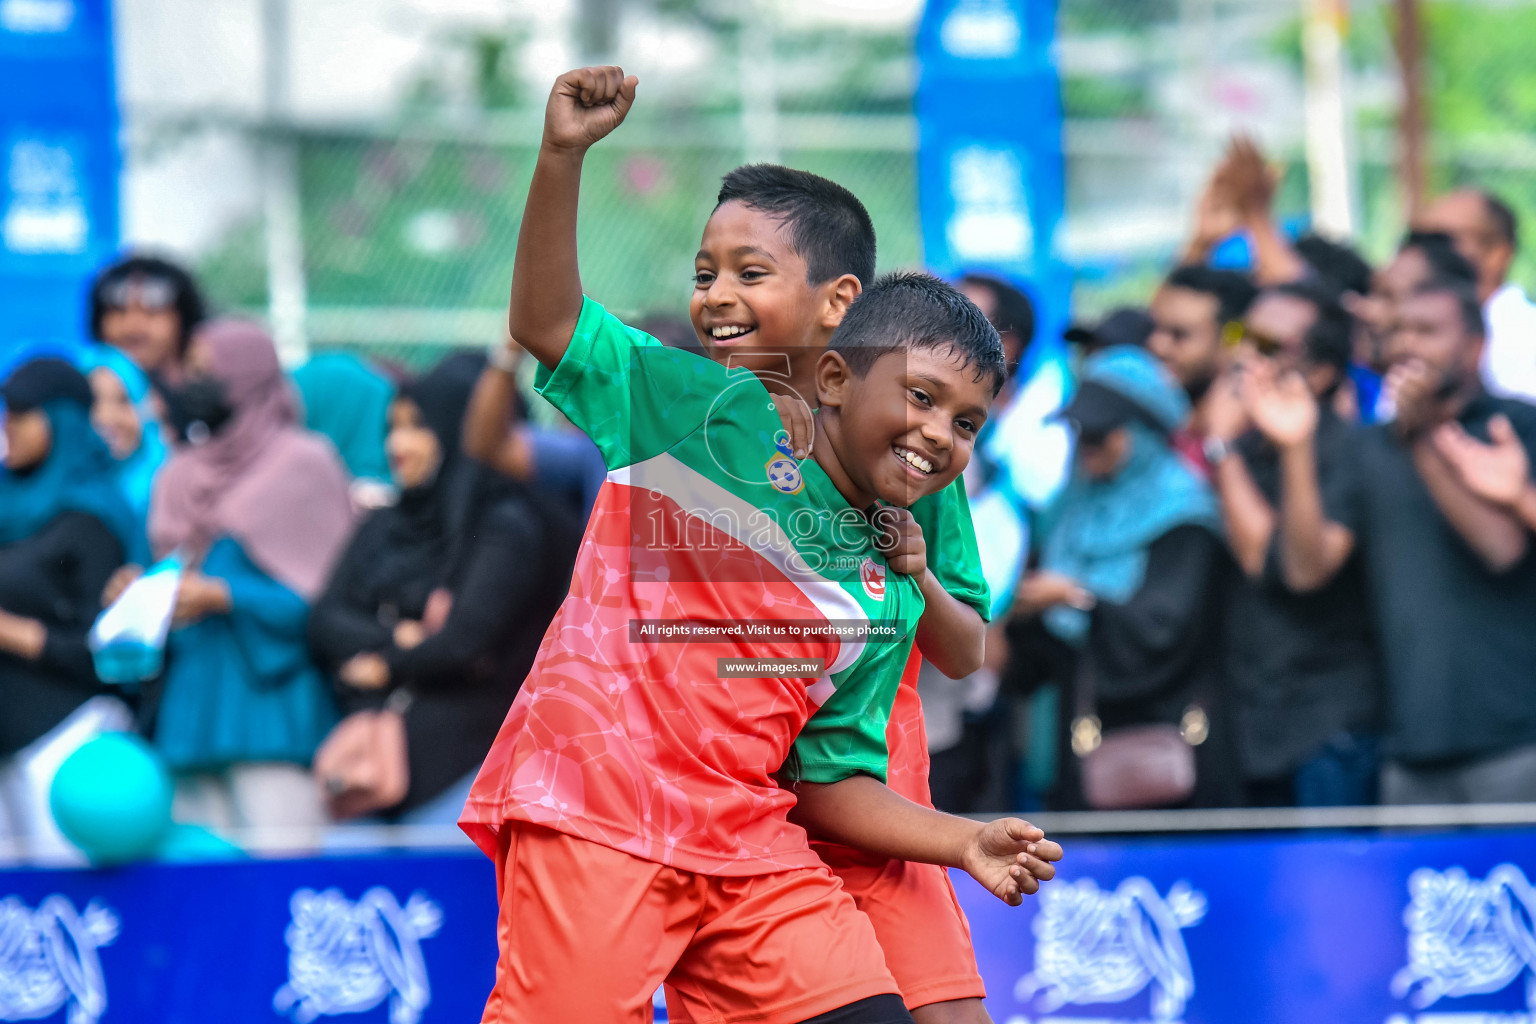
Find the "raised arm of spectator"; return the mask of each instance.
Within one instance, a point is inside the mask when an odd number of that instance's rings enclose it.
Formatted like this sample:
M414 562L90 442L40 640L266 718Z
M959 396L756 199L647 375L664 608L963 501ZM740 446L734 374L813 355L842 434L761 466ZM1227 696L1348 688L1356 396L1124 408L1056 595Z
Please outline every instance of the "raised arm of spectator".
M1486 501L1511 510L1529 530L1536 530L1536 484L1530 479L1530 458L1508 418L1501 413L1489 421L1490 442L1486 444L1469 435L1461 425L1453 421L1442 426L1433 435L1435 446L1469 490Z
M1239 373L1227 373L1213 384L1205 405L1208 437L1229 449L1227 454L1212 465L1212 482L1220 502L1228 543L1239 566L1248 577L1257 578L1262 574L1275 528L1275 512L1253 480L1242 454L1230 447L1248 428L1249 418L1238 391Z
M1338 573L1353 550L1355 533L1327 515L1316 454L1316 436L1320 415L1316 399L1299 373L1276 374L1269 363L1253 365L1243 382L1244 401L1257 428L1278 451L1280 468L1280 565L1286 587L1298 592L1312 591L1326 585Z
M514 341L505 342L507 358L500 366L495 359L482 371L467 408L462 437L462 449L470 457L484 464L494 465L507 441L519 400L515 370L517 354Z
M1441 514L1490 572L1503 573L1521 561L1528 550L1527 529L1511 508L1486 500L1473 491L1447 459L1435 441L1437 430L1451 420L1443 399L1438 398L1439 377L1419 360L1407 360L1393 367L1385 384L1397 409L1395 424L1399 434L1409 447L1415 467Z
M577 219L580 178L585 151L620 125L634 101L637 79L616 67L594 67L567 72L556 80L548 101L543 136L524 211L515 258L508 318L509 334L545 366L555 368L563 357L582 310L583 296L577 257Z
M1238 212L1232 203L1226 181L1225 159L1217 164L1196 203L1194 224L1191 236L1180 256L1180 265L1206 265L1218 244L1241 228Z
M1230 143L1224 163L1231 200L1237 211L1242 226L1249 234L1253 250L1254 277L1261 286L1290 282L1304 276L1307 266L1290 244L1274 219L1273 198L1280 177L1251 138L1239 135Z
M1472 492L1437 448L1429 435L1422 435L1411 441L1414 464L1441 513L1488 569L1496 573L1506 572L1522 560L1528 549L1528 530L1511 509L1492 504Z

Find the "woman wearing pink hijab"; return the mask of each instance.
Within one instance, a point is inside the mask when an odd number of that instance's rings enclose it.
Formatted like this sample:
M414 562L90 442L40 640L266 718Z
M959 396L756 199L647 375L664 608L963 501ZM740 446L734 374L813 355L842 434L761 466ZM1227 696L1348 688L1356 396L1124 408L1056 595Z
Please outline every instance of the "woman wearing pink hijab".
M198 330L189 349L186 382L168 397L173 420L185 439L157 478L148 516L149 541L157 559L178 552L186 567L178 596L158 702L150 700L151 735L177 774L178 819L213 826L318 826L326 820L307 768L316 748L337 719L329 688L308 657L305 634L309 609L353 530L346 471L330 442L301 428L299 409L269 336L253 323L219 319Z

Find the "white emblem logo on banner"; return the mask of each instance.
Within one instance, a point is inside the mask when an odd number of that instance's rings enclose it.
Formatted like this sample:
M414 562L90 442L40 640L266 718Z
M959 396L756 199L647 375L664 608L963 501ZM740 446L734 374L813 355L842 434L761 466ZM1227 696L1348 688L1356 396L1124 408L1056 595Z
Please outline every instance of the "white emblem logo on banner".
M1424 1009L1441 998L1500 992L1527 971L1526 996L1528 1008L1536 1012L1536 891L1517 866L1506 863L1493 868L1485 880L1472 879L1459 866L1440 872L1425 868L1414 871L1408 882L1411 901L1403 915L1408 931L1408 965L1398 971L1391 983L1392 992L1399 998L1409 997L1414 1006Z
M12 144L6 159L5 177L11 199L0 217L0 239L6 248L15 253L77 253L85 250L89 235L89 224L81 191L80 170L76 156L68 146L37 139L22 139Z
M1207 909L1206 896L1179 881L1163 896L1142 876L1123 880L1113 891L1101 890L1092 879L1081 879L1072 884L1041 887L1039 911L1032 924L1036 940L1033 971L1018 981L1014 996L1023 1003L1039 993L1041 1011L1051 1012L1066 1004L1083 1005L1126 1001L1151 985L1151 1009L1154 1020L1170 1021L1180 1017L1195 988L1193 972L1181 931L1203 920Z
M42 901L35 911L13 895L0 900L0 1021L41 1020L68 1006L68 1024L95 1024L106 1010L108 998L96 949L114 942L119 930L118 918L109 910L93 902L78 914L68 898L53 894Z
M308 1024L321 1016L361 1012L374 1008L388 998L390 1024L416 1024L430 1001L430 985L419 941L437 933L443 919L439 906L420 893L413 894L402 907L387 889L374 886L354 904L333 888L320 893L307 889L296 890L290 902L292 921L284 936L289 949L289 981L274 994L273 1008L299 1024Z

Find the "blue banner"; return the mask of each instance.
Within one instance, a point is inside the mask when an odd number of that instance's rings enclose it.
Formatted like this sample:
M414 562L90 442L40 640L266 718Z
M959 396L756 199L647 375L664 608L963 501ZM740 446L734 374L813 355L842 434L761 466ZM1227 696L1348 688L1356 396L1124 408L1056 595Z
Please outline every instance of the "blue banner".
M1058 879L1016 911L968 884L961 888L994 1018L1000 1024L1116 1024L1183 1021L1189 1024L1293 1024L1316 1021L1357 1024L1532 1024L1536 1021L1536 866L1536 832L1527 829L1475 834L1389 838L1341 835L1307 839L1209 839L1101 842L1071 841Z
M1293 1024L1312 1021L1365 1024L1533 1024L1536 1004L1536 829L1515 829L1444 835L1069 841L1060 876L1021 908L1008 908L964 878L957 879L997 1024ZM477 1020L494 979L496 908L491 862L468 851L63 871L19 870L0 873L0 1021L300 1024L340 1017L358 1024L446 1024Z
M116 1021L149 1024L272 1024L286 1020L301 1023L344 1014L357 1024L478 1021L495 978L497 906L492 864L475 850L459 854L147 865L97 871L16 871L0 874L0 1021L49 1020L79 1024Z
M109 1L105 0L0 0L0 298L7 316L5 346L19 342L72 343L85 335L85 287L91 273L115 253L119 238L118 183L118 120Z
M1057 73L1052 58L1056 12L1055 0L929 0L916 40L921 76L916 98L920 143L918 172L925 261L935 273L951 276L967 270L987 270L1028 288L1040 308L1040 337L1056 339L1065 325L1069 310L1070 275L1057 257L1056 240L1064 209L1061 111Z

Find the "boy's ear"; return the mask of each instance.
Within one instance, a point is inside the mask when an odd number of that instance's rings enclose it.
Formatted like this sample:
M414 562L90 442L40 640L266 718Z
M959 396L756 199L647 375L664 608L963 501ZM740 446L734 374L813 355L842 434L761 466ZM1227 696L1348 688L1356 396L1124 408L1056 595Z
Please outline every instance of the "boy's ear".
M854 374L840 353L832 350L826 350L819 356L815 371L815 379L819 406L839 407L845 403Z
M827 298L822 317L822 326L833 331L840 324L850 305L862 293L862 284L856 276L851 274L844 274L825 285Z

